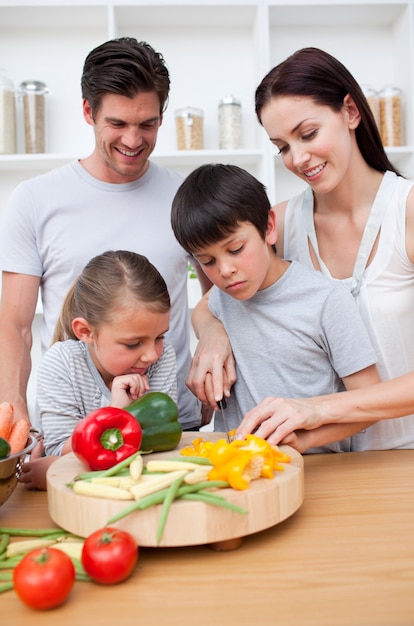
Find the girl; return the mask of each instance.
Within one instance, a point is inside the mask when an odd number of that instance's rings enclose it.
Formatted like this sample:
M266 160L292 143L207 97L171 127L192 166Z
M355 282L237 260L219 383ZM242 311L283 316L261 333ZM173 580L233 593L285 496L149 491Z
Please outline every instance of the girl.
M356 300L379 358L378 369L384 381L414 371L414 329L412 318L414 307L414 202L413 183L404 179L388 160L368 103L355 79L339 61L324 51L314 48L305 48L297 52L270 71L256 90L256 114L288 170L309 184L305 192L276 206L279 236L278 252L286 258L297 260L348 286ZM224 361L228 370L229 386L234 379L229 348L224 349L223 332L218 330L217 323L202 321L198 313L193 320L202 340L189 382L203 400L199 381L210 379L209 388L203 387L212 403L224 388L218 382ZM351 450L414 448L414 414L403 418L381 421L352 437ZM280 404L267 400L247 414L239 429L240 436L261 425L257 433L275 441L280 439L276 432ZM216 336L214 349L205 342L212 340L211 329ZM205 375L206 370L212 371L214 376Z
M20 480L29 488L46 488L46 469L57 456L71 451L71 435L78 421L94 410L108 405L123 408L149 390L165 392L177 401L175 354L170 344L164 341L164 335L169 329L170 299L166 285L161 275L144 256L129 251L109 251L92 258L67 294L55 332L53 343L45 355L39 368L37 397L44 436L45 457L26 463Z

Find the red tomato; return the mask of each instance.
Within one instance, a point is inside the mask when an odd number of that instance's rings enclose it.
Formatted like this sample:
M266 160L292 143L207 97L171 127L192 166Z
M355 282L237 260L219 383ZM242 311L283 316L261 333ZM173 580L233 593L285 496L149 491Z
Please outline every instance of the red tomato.
M52 548L39 548L27 553L14 569L13 580L15 590L20 599L27 605L32 608L41 610L53 608L63 603L69 594L75 582L75 568L69 556L60 550Z
M134 569L138 559L138 547L135 540L130 533L114 528L106 527L96 531L86 538L82 552L82 563L85 570L90 577L96 582L107 585L118 583L128 578Z

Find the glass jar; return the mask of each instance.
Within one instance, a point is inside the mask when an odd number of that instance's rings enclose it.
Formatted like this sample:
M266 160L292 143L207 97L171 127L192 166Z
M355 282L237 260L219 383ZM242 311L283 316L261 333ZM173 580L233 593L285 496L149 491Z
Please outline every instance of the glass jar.
M198 150L203 149L204 145L203 128L203 112L201 109L192 107L185 107L175 111L176 124L177 146L178 150Z
M43 82L37 81L25 81L20 84L19 92L23 99L24 124L25 144L25 153L45 153L45 95L49 90Z
M402 108L402 91L397 87L387 86L379 93L380 125L380 131L382 142L384 146L403 146L403 131Z
M0 154L11 154L16 153L16 109L15 92L13 83L8 77L4 69L0 67Z
M220 149L242 149L242 117L241 102L231 95L227 95L219 103L219 145Z
M370 108L374 117L374 119L377 125L378 129L380 129L380 122L379 99L379 95L377 91L369 86L365 85L361 87L364 94L368 102Z

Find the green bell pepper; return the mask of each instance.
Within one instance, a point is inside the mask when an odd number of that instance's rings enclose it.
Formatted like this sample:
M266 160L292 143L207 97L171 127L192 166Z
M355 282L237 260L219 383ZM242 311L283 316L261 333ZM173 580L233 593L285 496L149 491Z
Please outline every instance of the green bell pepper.
M148 392L128 406L124 409L133 415L138 421L142 429L142 437L141 450L155 452L172 450L177 446L181 438L182 431L182 427L178 419L178 407L171 397L164 393L160 392Z

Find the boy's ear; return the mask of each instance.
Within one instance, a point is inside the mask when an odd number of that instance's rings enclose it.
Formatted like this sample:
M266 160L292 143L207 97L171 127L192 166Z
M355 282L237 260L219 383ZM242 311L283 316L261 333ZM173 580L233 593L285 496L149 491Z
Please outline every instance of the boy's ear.
M277 241L277 233L276 214L275 209L276 208L272 207L269 212L268 223L266 234L266 243L270 245L275 245Z
M81 317L77 317L72 322L72 329L77 339L86 343L91 343L94 338L93 329L85 319Z

